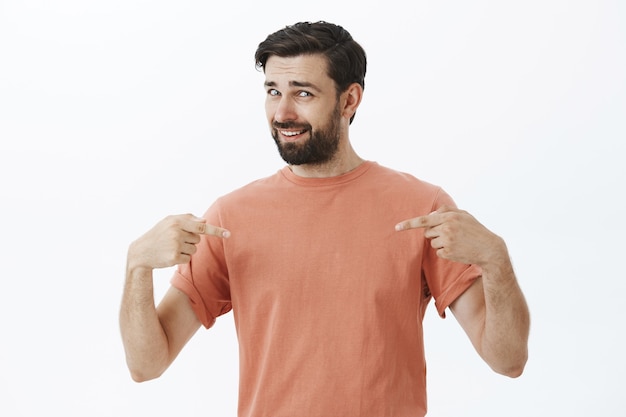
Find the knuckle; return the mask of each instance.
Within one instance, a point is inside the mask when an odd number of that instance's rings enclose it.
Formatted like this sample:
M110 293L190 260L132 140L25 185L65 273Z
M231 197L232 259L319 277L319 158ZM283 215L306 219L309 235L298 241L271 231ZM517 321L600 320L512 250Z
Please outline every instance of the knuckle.
M180 253L176 257L175 263L176 265L188 263L191 257L190 256L190 255Z
M168 215L164 218L164 222L168 224L175 224L177 221L177 216L173 215Z
M166 239L170 240L171 241L178 241L179 239L179 234L177 230L173 228L171 228L167 230L165 234Z
M169 253L165 258L164 260L167 265L174 265L178 263L177 260L177 254L173 253Z

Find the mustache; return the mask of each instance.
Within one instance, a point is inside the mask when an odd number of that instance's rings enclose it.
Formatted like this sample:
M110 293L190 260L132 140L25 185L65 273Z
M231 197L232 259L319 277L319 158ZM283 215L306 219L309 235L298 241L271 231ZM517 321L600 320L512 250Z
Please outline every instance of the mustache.
M311 130L311 127L312 128L310 124L298 124L294 122L282 122L284 123L274 121L271 126L275 129L292 129L307 130Z

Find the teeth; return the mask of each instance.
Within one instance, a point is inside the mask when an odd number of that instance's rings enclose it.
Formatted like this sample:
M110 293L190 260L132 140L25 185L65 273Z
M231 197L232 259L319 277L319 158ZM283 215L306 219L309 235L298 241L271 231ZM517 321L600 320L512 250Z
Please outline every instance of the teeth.
M303 133L303 131L296 132L288 131L281 131L281 134L285 136L295 136L299 134Z

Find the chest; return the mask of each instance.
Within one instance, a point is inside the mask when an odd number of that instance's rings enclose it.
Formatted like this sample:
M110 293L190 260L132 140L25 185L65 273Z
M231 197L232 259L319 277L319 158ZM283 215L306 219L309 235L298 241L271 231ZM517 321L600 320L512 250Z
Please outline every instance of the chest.
M267 199L250 208L229 227L233 233L226 254L234 309L255 306L258 313L265 313L276 306L289 306L298 311L326 311L330 315L349 309L357 311L388 305L400 300L405 300L416 308L422 295L421 260L423 237L421 232L411 233L395 232L394 225L408 214L402 206L387 204L385 200L372 195L357 199L338 193L326 195L301 195L286 199Z

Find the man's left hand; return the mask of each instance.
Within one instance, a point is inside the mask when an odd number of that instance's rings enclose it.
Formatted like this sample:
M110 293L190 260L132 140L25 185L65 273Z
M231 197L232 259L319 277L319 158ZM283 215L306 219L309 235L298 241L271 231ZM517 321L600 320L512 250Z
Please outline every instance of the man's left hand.
M483 266L499 258L508 256L503 240L485 227L467 212L447 206L443 206L428 215L417 217L400 222L394 227L398 232L413 229L424 229L424 236L428 239L440 258L462 263Z

